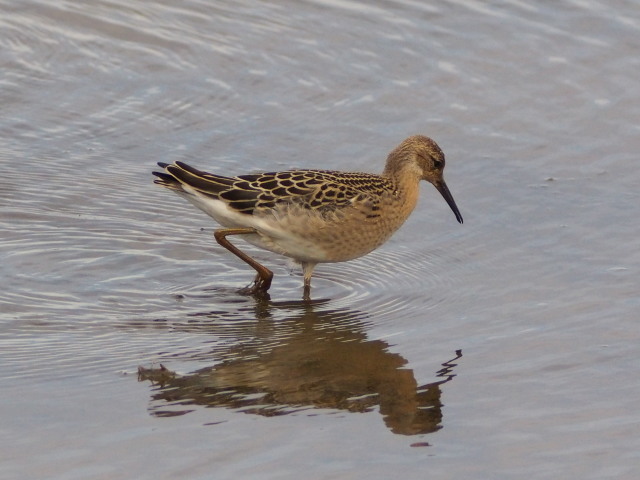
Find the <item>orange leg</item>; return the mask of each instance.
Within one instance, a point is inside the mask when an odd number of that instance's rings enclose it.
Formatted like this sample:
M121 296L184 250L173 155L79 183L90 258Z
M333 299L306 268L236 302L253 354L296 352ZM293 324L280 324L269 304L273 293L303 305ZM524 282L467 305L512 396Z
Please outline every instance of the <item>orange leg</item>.
M214 236L218 244L222 246L228 250L253 268L257 273L256 277L252 286L248 288L248 292L252 294L260 293L264 295L270 288L273 276L273 272L262 265L232 244L225 237L232 235L255 234L256 230L252 228L231 228L218 230L214 231Z

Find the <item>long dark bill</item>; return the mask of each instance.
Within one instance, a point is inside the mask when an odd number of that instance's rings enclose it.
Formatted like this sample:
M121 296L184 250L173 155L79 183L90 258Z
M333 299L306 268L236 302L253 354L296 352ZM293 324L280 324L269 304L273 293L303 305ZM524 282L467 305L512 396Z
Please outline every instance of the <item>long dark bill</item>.
M458 222L462 224L463 223L463 219L455 202L452 195L449 190L444 180L434 183L435 188L439 191L446 201L454 213Z

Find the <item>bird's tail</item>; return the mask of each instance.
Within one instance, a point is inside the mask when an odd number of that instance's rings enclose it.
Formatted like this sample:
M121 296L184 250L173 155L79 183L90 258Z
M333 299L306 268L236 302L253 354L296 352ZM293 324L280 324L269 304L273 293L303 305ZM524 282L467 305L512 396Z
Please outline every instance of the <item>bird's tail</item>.
M166 168L170 166L168 163L158 162L158 166L165 169L165 172L161 172L153 171L152 174L157 177L154 181L154 183L172 190L179 192L183 192L181 184L176 177L168 173L166 173Z
M158 165L165 170L162 172L151 172L157 177L153 182L180 193L185 193L184 186L188 186L192 189L211 197L217 198L220 193L228 189L233 185L235 179L217 175L201 171L182 162L178 161L170 165L159 161Z

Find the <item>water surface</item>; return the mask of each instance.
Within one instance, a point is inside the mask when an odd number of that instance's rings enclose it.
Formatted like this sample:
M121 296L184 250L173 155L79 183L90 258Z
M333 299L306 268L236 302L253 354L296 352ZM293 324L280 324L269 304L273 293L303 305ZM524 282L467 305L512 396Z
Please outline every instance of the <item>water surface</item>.
M640 462L637 370L640 366L638 204L640 21L638 2L586 0L537 5L513 1L494 5L468 0L437 2L385 1L374 6L357 2L152 2L0 1L0 341L1 477L26 479L117 478L418 478L633 478ZM415 132L432 136L447 154L446 179L466 222L460 226L433 187L424 184L418 207L404 227L380 250L350 263L318 266L311 303L301 302L301 275L282 258L248 247L248 251L276 272L269 302L237 294L254 274L213 242L214 222L178 197L151 184L155 162L185 161L203 169L234 174L298 167L380 171L388 151Z

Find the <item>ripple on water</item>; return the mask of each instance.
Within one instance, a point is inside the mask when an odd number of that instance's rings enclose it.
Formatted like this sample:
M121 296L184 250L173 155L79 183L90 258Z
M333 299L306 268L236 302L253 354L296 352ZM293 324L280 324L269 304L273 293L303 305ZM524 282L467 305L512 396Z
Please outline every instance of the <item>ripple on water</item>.
M415 251L405 247L396 247L393 251L384 249L354 261L341 264L328 264L319 266L317 275L320 280L330 279L337 286L332 288L332 304L365 310L381 321L392 320L400 313L404 316L431 309L444 302L453 302L453 286L461 280L455 273L460 270L452 264L450 256L438 250L427 250Z

